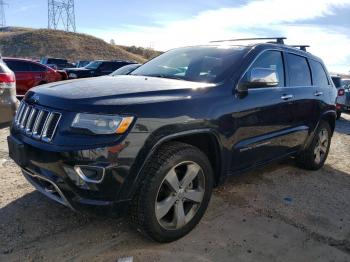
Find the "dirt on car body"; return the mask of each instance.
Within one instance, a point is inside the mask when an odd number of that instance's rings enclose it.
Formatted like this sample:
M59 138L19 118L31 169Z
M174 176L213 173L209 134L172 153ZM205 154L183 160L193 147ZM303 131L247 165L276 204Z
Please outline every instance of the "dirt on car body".
M6 141L8 130L0 130L0 261L115 261L119 258L132 256L137 261L233 261L274 261L350 261L350 253L350 118L347 114L337 124L329 157L324 168L316 172L305 171L295 167L292 160L272 165L259 170L231 178L222 186L216 189L208 210L202 221L191 234L174 243L166 244L158 244L140 236L135 230L128 226L128 221L89 217L76 213L47 199L38 192L24 179L19 169L8 157Z

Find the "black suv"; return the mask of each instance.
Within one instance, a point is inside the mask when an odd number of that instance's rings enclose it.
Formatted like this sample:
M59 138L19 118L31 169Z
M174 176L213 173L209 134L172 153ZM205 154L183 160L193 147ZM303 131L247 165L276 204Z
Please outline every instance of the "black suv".
M126 61L122 60L112 61L96 60L98 61L93 61L84 67L78 68L67 68L63 70L65 70L67 74L69 79L85 78L90 77L95 77L99 76L108 75L115 71L116 70L126 65L132 64L136 63L132 61Z
M55 69L57 69L61 70L67 67L68 67L69 64L67 60L66 59L58 58L57 58L44 57L40 59L40 63L46 65Z
M139 229L158 241L163 242L173 241L190 232L203 216L209 202L213 187L223 182L226 177L257 167L278 159L294 157L299 166L311 170L317 170L323 166L328 154L336 118L335 104L336 90L321 60L307 52L285 45L279 40L274 43L263 43L251 45L230 45L226 42L204 46L198 46L175 49L165 53L136 69L131 75L80 80L45 85L31 90L27 93L19 109L8 138L10 155L22 169L24 175L37 189L48 197L75 210L90 211L101 214L122 215L128 212Z

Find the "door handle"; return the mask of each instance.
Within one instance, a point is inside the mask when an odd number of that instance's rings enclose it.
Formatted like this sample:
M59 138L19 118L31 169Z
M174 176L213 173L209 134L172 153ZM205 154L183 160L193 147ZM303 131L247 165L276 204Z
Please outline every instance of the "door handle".
M323 94L324 93L320 91L316 91L314 94L314 96L322 96Z
M289 100L294 98L294 95L288 94L290 95L282 95L281 98L283 100Z

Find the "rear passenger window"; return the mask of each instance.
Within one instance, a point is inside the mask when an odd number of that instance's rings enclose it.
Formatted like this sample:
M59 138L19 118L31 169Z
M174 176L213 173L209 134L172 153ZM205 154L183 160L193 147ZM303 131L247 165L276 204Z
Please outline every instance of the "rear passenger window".
M252 69L257 68L265 68L272 69L276 71L279 82L278 86L282 87L285 86L284 66L283 62L282 53L278 51L267 51L258 57L258 58L253 64L248 71L244 77L245 78L247 78L250 74Z
M288 63L289 74L289 78L290 86L311 86L311 75L309 66L306 59L304 57L287 53L286 55Z
M313 60L310 60L309 59L312 70L313 76L313 84L317 86L327 86L329 85L329 81L326 73L321 63L318 62Z
M30 68L28 63L20 61L14 61L8 60L6 61L5 61L8 66L12 71L17 72L26 72L30 71Z

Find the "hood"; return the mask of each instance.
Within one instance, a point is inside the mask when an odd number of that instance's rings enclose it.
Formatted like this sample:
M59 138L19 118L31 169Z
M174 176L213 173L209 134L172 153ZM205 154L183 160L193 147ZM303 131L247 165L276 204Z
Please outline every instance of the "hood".
M119 112L128 105L156 102L161 102L185 99L199 91L216 85L214 84L202 83L142 76L127 76L106 76L94 78L73 80L54 83L44 85L31 89L27 94L25 99L29 101L32 100L41 105L69 111L81 111L84 107L86 111L95 111L106 112L112 110Z

